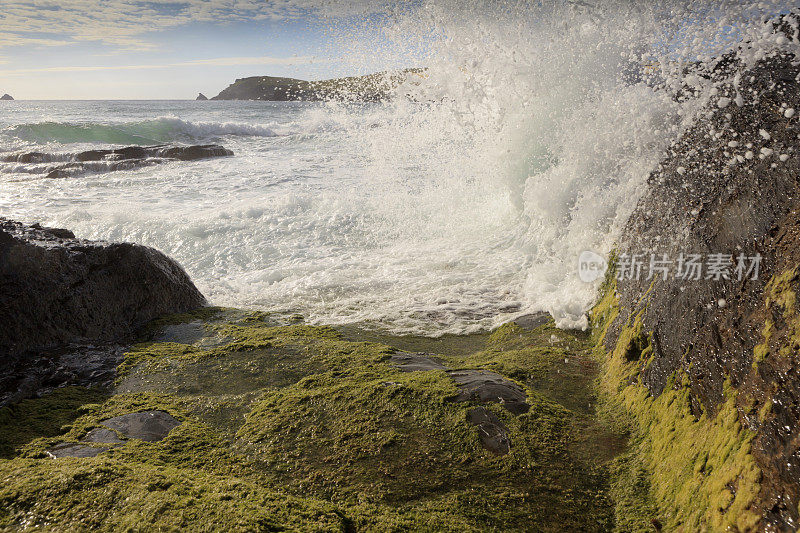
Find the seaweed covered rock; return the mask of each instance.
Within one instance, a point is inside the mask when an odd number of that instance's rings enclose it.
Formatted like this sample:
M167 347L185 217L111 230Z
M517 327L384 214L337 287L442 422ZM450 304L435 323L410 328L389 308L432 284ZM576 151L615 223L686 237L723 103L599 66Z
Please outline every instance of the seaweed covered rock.
M349 335L326 326L310 326L263 312L207 308L195 312L158 319L127 352L113 392L67 386L0 410L0 531L24 529L28 523L45 524L52 530L135 529L145 523L152 530L232 531L611 531L613 524L605 460L619 450L616 432L591 420L591 409L571 409L575 402L556 393L569 380L587 400L594 396L590 387L596 375L590 339L582 333L556 330L552 321L529 331L509 323L495 332L440 338L384 337L394 345L357 340L381 334L347 328ZM496 394L465 394L449 372L481 371ZM507 389L528 408L515 414L502 399ZM423 352L407 352L410 343Z
M654 450L661 423L678 424L657 409L660 395L680 400L669 409L683 409L700 424L716 424L729 444L707 450L729 470L715 487L700 446L684 451L684 463L696 466L677 484L692 482L697 490L729 495L716 508L716 525L707 513L687 527L753 527L752 520L738 521L745 513L755 517L760 527L795 529L800 494L800 371L794 361L800 345L800 322L794 302L800 279L800 184L800 127L796 110L800 111L800 62L787 46L797 44L797 19L787 18L791 35L773 39L780 45L763 56L740 54L743 59L729 60L730 77L717 84L705 113L671 148L657 170L649 177L648 190L627 223L619 243L615 281L607 289L605 309L596 312L596 324L606 322L603 343L614 359L610 364L624 393L617 393L647 424ZM646 406L633 406L637 388L645 388ZM753 458L757 470L742 465ZM699 425L686 431L703 431Z
M108 243L77 239L69 230L29 226L0 217L0 364L24 354L75 342L88 343L114 341L129 335L138 327L164 314L188 311L205 305L205 299L178 264L155 249L128 243Z

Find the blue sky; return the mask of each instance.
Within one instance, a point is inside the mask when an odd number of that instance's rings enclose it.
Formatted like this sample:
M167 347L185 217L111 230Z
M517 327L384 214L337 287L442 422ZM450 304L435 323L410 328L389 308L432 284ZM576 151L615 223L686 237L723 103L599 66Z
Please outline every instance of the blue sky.
M272 75L317 79L361 72L366 68L342 60L345 51L338 48L335 34L348 26L348 21L367 20L374 11L369 2L297 0L185 0L163 1L117 0L3 0L0 12L0 94L6 92L18 99L147 99L194 98L200 91L212 97L239 76Z

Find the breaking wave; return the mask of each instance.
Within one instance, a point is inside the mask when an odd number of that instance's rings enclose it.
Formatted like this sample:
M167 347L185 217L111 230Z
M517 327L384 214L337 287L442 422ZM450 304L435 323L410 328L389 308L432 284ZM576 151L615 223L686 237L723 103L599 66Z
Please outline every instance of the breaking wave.
M4 133L26 141L38 143L98 143L136 145L149 145L174 141L192 141L206 139L215 139L227 136L273 137L278 135L273 129L259 125L229 122L191 122L172 117L160 117L152 120L114 124L98 123L80 123L46 122L14 125L6 129Z

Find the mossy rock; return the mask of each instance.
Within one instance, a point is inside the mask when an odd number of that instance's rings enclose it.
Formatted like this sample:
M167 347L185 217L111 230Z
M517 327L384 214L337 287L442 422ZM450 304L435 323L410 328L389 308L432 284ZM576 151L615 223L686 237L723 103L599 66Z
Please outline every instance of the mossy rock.
M491 334L443 339L399 338L369 332L277 322L268 314L221 309L160 319L127 353L114 390L61 389L43 398L27 401L2 414L0 427L6 459L0 459L0 527L36 526L45 529L134 529L144 524L156 529L351 531L606 530L613 526L606 459L615 454L591 451L606 444L609 433L592 418L593 382L597 370L588 335L558 331L550 323L528 331L509 324ZM506 456L486 450L469 413L478 403L459 401L459 388L444 368L404 373L391 356L407 346L436 349L440 361L450 370L483 369L515 381L526 392L528 411L516 415L494 402L480 406L502 425L511 444ZM112 416L159 410L181 422L158 442L127 439L92 458L50 458L45 451L60 443L78 443ZM559 396L559 383L569 379L582 400ZM19 430L33 420L31 432ZM191 328L164 329L191 323ZM189 336L164 335L190 331Z

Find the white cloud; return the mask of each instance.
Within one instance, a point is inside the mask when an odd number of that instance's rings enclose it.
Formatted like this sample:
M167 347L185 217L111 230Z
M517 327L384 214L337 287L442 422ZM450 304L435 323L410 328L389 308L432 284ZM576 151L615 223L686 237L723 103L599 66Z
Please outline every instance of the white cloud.
M38 73L81 72L109 71L118 70L146 70L179 68L183 67L214 66L265 65L295 65L325 62L311 56L298 56L282 58L263 56L257 57L233 57L206 59L202 59L160 64L121 65L103 66L65 66L0 70L0 76L17 76Z
M322 16L339 17L378 11L385 2L350 0L174 0L168 1L114 0L3 0L0 12L0 48L23 45L51 46L86 41L95 41L130 50L151 50L154 46L141 36L146 33L166 30L193 22L224 23L271 19L289 19L312 13Z

